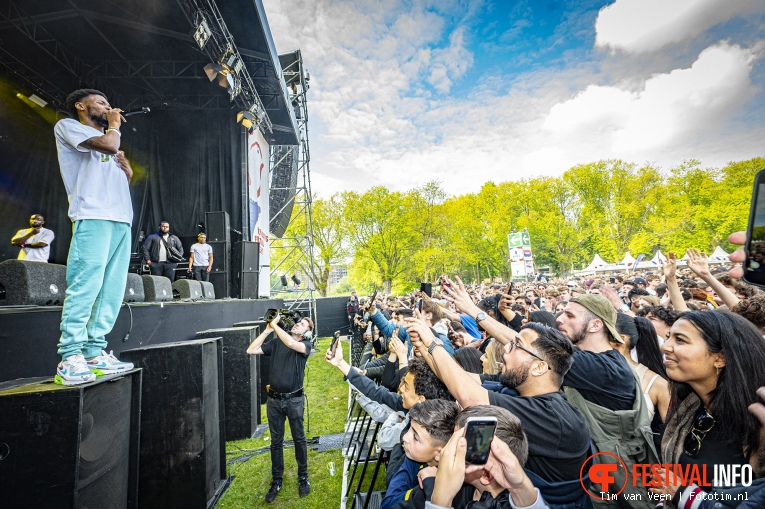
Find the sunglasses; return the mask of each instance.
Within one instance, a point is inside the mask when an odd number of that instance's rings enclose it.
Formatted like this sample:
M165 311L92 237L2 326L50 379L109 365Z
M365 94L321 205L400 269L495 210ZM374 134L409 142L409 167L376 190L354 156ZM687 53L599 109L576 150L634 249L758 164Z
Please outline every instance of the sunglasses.
M523 347L518 343L515 341L511 340L508 344L510 345L509 352L512 352L513 348L517 348L525 352L539 360L543 362L547 362L546 361L531 351Z
M714 427L715 420L706 410L697 417L690 431L686 437L684 443L684 450L685 454L691 457L695 457L699 453L703 439L710 430Z

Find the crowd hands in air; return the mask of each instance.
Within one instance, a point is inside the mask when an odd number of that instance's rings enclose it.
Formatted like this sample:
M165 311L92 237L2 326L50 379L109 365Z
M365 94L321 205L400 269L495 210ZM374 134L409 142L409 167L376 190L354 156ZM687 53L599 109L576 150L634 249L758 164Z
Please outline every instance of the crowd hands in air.
M394 507L517 508L616 506L623 507L765 507L765 293L739 279L744 274L739 266L710 268L705 254L689 248L686 268L679 269L674 252L659 270L550 280L539 274L533 282L470 284L443 276L433 286L432 297L420 291L399 297L380 295L349 304L350 323L363 348L357 368L345 361L342 346L326 353L326 361L340 369L357 393L357 401L381 426L377 443L389 453L383 509ZM659 465L638 483L628 482L620 495L603 500L603 489L614 495L625 479L617 474L608 487L586 476L598 451L617 455L631 473L635 464ZM468 417L495 417L497 425L485 464L470 464L464 427ZM749 469L752 484L741 480L723 483L713 477L716 468ZM743 232L730 236L732 243L744 244ZM744 261L741 249L730 256L732 262ZM679 472L666 465L681 465Z

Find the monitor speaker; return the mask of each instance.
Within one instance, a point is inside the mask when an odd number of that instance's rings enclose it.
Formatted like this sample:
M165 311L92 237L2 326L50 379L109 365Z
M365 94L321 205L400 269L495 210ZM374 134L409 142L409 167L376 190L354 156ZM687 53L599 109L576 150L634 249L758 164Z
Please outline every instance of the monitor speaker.
M214 286L211 282L207 281L199 281L202 289L202 296L203 300L215 300L215 293Z
M139 274L128 272L127 277L126 286L123 301L126 302L143 302L145 298L143 280Z
M232 295L237 298L246 299L254 299L258 298L259 265L259 250L260 244L253 242L236 242L232 250Z
M173 297L183 300L198 300L202 298L202 287L199 281L187 279L176 280L172 285Z
M152 509L160 507L167 509L205 508L217 499L228 486L230 480L225 478L225 435L222 391L223 379L221 343L219 339L202 339L148 346L121 352L120 358L143 370L143 401L141 417L140 464L138 503L140 508Z
M230 223L228 213L224 211L219 211L215 212L206 212L205 217L205 231L208 243L217 242L230 242Z
M0 478L2 507L69 508L137 508L139 427L141 407L141 371L136 369L124 373L99 377L94 382L75 386L54 385L50 378L22 379L0 384Z
M167 278L163 276L145 275L141 276L143 283L145 302L165 302L173 300L173 290L171 281Z
M0 306L28 305L49 306L59 306L63 304L67 287L66 274L66 266L54 264L21 260L7 260L0 263Z
M259 366L261 355L248 355L246 351L248 347L257 337L260 332L260 326L214 329L196 332L196 338L210 338L219 337L222 344L224 381L223 389L225 416L226 440L236 440L252 437L261 421L259 390Z

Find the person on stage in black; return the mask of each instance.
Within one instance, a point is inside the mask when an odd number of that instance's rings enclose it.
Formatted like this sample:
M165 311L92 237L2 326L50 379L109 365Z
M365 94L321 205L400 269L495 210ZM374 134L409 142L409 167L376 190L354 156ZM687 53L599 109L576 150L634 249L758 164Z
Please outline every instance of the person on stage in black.
M281 489L284 468L283 445L285 418L289 420L298 468L299 495L303 497L311 492L308 473L307 443L303 424L304 408L304 391L303 386L306 363L311 350L311 337L314 326L310 318L304 317L287 332L279 326L280 319L278 314L247 349L247 354L262 355L270 355L272 367L268 386L267 414L271 440L272 482L265 499L268 503L273 502ZM272 332L276 333L278 340L264 341Z
M164 276L174 282L175 276L175 271L178 262L182 261L183 252L183 247L179 238L170 233L170 225L166 220L159 223L159 229L158 233L150 235L144 241L142 250L144 258L149 266L152 275L159 276ZM180 256L180 259L174 256L170 248L174 248Z

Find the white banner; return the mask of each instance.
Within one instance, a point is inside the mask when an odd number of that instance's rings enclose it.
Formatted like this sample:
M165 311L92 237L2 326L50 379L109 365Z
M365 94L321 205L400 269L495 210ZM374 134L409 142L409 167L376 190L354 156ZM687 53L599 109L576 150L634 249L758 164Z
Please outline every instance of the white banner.
M250 240L260 244L260 256L259 289L258 294L261 298L270 296L270 266L269 233L270 214L269 207L270 175L270 157L269 146L259 129L255 129L248 136L248 195Z

